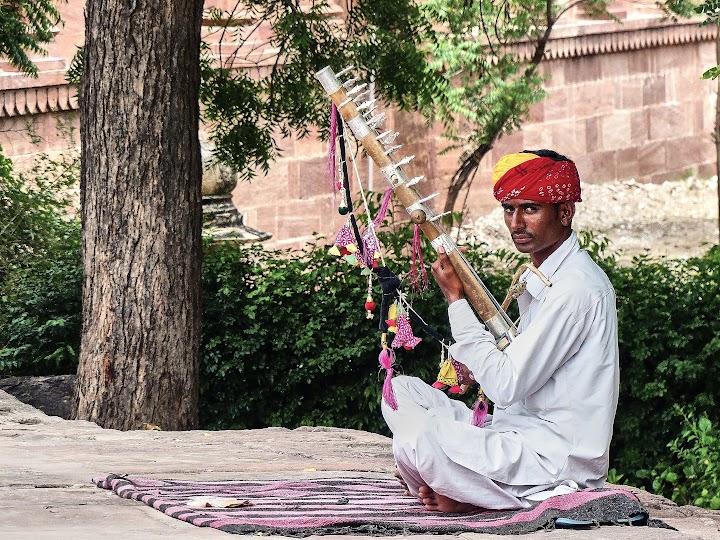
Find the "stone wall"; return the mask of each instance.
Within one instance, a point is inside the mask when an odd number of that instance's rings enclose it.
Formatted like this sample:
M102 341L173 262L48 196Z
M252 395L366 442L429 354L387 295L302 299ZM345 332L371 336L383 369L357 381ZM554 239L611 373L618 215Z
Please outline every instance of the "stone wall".
M548 76L546 100L532 108L532 116L521 130L501 139L483 162L467 202L471 217L483 214L496 204L490 193L489 179L492 165L501 155L523 149L552 148L576 160L583 181L600 182L634 179L644 182L660 182L693 174L708 176L714 174L715 150L711 135L715 116L715 82L700 80L700 74L715 64L715 27L699 27L696 22L664 23L653 10L628 15L620 26L612 21L578 21L556 28L542 72ZM274 246L295 246L311 240L313 231L329 238L344 222L334 209L326 167L326 145L316 139L284 140L282 156L273 166L267 176L237 187L234 199L252 225L272 234ZM400 132L403 155L416 155L410 174L425 174L428 179L419 186L424 194L443 190L458 164L458 151L439 156L446 143L438 129L428 129L420 117L389 110L387 126ZM377 190L385 189L384 181L375 170L370 184ZM364 179L372 168L363 162L360 167ZM442 208L442 197L436 198L436 212Z
M0 145L5 155L12 158L20 168L39 152L52 153L62 151L70 145L79 145L77 109L77 96L74 88L65 81L65 74L75 53L77 46L82 45L84 32L83 1L69 0L67 4L58 5L65 23L57 29L55 40L47 45L47 56L31 56L39 71L37 79L18 72L4 59L0 60Z
M530 120L519 131L501 139L483 162L467 202L473 217L484 213L493 206L488 181L492 163L502 154L526 148L552 148L575 159L584 181L599 182L632 179L653 183L690 174L714 175L715 153L712 137L716 82L700 80L700 74L715 64L715 26L699 27L697 22L664 23L651 5L617 1L613 12L624 22L588 21L576 16L555 30L542 71L547 77L547 99L533 108ZM281 140L282 154L267 175L236 187L233 200L245 215L245 224L273 234L271 244L278 247L297 246L312 240L314 232L331 237L343 222L335 210L326 168L327 145L315 137ZM65 22L45 58L39 59L40 76L35 80L14 72L6 62L0 62L0 141L5 153L20 163L38 152L59 152L70 144L59 126L77 127L77 97L63 77L77 45L83 44L83 1L71 0L61 7ZM459 152L440 153L447 144L438 129L428 129L421 117L389 110L387 125L399 131L404 155L415 154L410 173L427 175L421 188L424 193L443 190L458 163ZM359 163L362 176L368 178L371 189L384 190L385 184L370 163ZM441 208L443 198L438 196L436 211ZM213 4L230 4L225 0L214 0ZM70 141L77 144L77 129Z

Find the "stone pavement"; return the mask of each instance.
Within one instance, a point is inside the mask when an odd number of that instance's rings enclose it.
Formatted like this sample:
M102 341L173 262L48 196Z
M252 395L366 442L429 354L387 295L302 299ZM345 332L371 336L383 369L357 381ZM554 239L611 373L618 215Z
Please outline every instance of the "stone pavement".
M138 502L122 499L108 491L96 488L90 481L93 476L117 473L176 479L295 479L323 476L390 476L394 468L389 439L380 435L345 429L304 427L293 430L278 428L238 431L204 432L117 431L103 429L92 423L51 417L0 390L0 540L52 539L57 540L85 540L101 538L132 540L163 538L191 539L235 538L226 533L208 528L199 528L171 518ZM663 519L678 531L639 527L604 527L589 531L567 531L539 532L525 536L530 540L542 537L554 540L720 540L720 514L692 507L677 507L665 499L639 492L652 517ZM467 540L499 539L493 535L465 533L460 536ZM450 536L414 536L408 540L450 540Z

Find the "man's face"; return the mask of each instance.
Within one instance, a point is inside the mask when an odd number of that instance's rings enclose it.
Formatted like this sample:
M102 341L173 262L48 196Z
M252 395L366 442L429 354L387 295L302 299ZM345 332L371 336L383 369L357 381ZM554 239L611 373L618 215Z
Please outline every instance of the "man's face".
M512 199L503 203L505 223L511 234L512 239L519 252L530 254L534 266L539 266L551 254L570 236L570 225L574 212L574 203L570 202L560 203L543 203L520 199Z

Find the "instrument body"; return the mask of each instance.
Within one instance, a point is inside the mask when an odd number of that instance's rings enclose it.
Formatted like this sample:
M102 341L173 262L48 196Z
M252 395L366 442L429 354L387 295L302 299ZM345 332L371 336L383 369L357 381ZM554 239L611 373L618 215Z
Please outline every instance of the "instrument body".
M414 187L415 179L410 179L403 170L403 165L409 162L413 157L407 157L397 162L393 157L393 153L400 146L392 146L388 148L381 143L384 134L378 134L375 128L384 118L384 113L372 116L374 109L365 107L369 101L358 106L370 109L365 114L359 110L356 102L364 85L347 88L348 83L343 83L329 66L316 73L316 77L365 151L379 168L400 202L406 209L413 223L417 224L436 250L443 246L464 286L466 297L495 339L499 349L504 349L518 333L514 324L486 287L460 250L439 219L426 203L436 195L425 197ZM388 138L393 140L397 134Z

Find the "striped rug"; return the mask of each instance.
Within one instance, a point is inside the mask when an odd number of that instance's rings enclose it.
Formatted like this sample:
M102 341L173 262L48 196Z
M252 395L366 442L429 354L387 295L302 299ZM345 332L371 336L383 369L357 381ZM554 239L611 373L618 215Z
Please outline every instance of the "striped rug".
M396 479L350 478L331 478L296 481L224 481L168 480L111 475L92 479L96 486L111 490L121 497L140 501L168 515L201 527L211 527L231 533L246 534L259 533L301 537L316 534L354 534L380 536L419 533L449 534L463 532L507 534L520 534L567 524L586 525L647 523L647 513L633 494L617 489L584 491L550 498L528 509L516 511L483 511L467 514L445 514L427 511L415 498L404 496ZM195 508L189 505L199 497L233 498L245 502L246 506L234 508Z

